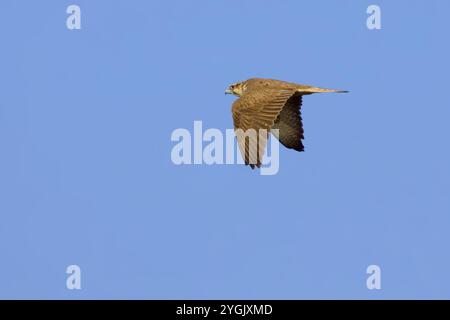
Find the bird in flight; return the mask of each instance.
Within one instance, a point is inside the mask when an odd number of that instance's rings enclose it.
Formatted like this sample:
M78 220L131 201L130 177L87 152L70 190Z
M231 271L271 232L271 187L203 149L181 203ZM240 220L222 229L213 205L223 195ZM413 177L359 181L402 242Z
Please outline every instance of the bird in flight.
M232 113L235 131L240 151L243 156L246 165L250 165L252 169L261 167L263 155L270 131L285 147L301 152L305 150L303 145L304 133L300 109L302 104L302 97L309 94L330 92L339 93L345 93L349 91L328 89L276 80L259 78L253 78L242 82L231 84L225 92L240 97L232 104Z

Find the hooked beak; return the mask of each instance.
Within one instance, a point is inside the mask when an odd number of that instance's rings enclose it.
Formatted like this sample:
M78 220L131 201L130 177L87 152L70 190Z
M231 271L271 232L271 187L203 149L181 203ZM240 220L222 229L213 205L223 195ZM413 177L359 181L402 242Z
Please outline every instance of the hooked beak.
M225 90L225 94L233 94L232 90L228 88L229 89Z

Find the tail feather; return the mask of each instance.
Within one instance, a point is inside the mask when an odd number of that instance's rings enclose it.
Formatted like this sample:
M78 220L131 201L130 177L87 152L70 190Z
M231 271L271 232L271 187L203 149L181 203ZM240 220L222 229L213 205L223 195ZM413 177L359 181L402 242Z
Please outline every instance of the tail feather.
M350 91L334 89L330 89L315 87L309 87L307 88L302 88L298 90L299 92L310 93L347 93Z

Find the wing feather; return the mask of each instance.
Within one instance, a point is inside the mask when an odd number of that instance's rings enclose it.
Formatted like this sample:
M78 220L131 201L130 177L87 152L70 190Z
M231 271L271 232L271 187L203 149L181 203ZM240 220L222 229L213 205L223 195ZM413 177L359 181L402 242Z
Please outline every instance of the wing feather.
M261 166L263 154L267 143L268 135L283 108L287 102L297 91L290 89L284 89L260 88L257 90L252 90L246 93L233 103L232 112L235 131L237 137L239 148L244 159L245 164L251 166L252 168Z
M302 104L302 95L294 95L289 99L280 113L272 129L278 129L278 135L273 131L274 134L280 141L285 147L299 151L304 151L304 147L302 141L304 138L304 133L300 109Z

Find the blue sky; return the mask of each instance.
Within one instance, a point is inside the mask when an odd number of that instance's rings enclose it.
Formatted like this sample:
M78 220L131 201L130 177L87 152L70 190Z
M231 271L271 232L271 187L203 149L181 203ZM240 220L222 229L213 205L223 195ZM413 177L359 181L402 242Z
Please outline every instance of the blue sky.
M311 299L450 298L450 201L449 98L448 94L449 54L447 18L450 2L442 0L420 1L132 1L30 1L2 0L0 4L0 195L0 298L162 298L197 299L220 298ZM233 98L222 93L228 84L256 76L351 90L349 95L312 95L304 98L305 153L282 149L279 174L265 177L243 166L174 166L170 159L172 130L193 127L193 120L202 120L205 128L232 128L230 109ZM78 264L82 271L82 290L66 290L66 266ZM72 3L81 6L82 30L66 29L66 7ZM366 266L378 264L382 271L382 290L366 289ZM375 2L382 9L382 30L368 30L366 8Z

